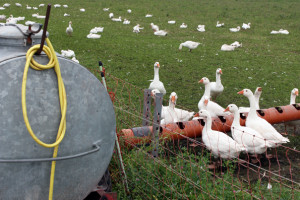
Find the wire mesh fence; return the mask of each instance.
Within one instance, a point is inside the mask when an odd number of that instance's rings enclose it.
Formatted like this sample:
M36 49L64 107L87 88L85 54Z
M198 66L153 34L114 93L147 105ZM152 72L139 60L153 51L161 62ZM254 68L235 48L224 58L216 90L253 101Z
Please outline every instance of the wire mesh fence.
M115 187L121 199L131 198L136 199L300 199L300 178L299 173L300 165L299 136L293 134L289 131L290 142L283 144L278 144L271 148L265 146L265 150L260 153L245 151L238 152L236 156L223 158L235 151L237 147L232 145L225 149L226 141L216 133L213 137L208 137L213 146L204 143L200 133L205 131L207 121L200 118L195 118L186 122L181 122L160 125L158 130L159 136L158 140L152 135L157 131L153 129L155 114L154 109L156 101L152 98L148 117L145 119L144 106L149 99L145 99L144 90L115 77L110 74L106 74L107 85L114 105L116 116L118 137L122 147L122 155L129 186L129 194L124 192L122 173L118 171L118 159L114 155L110 170ZM232 137L229 123L224 123L221 118L212 118L212 125L214 130L224 132L228 137ZM250 141L254 144L260 139L265 142L265 138L254 138ZM153 148L157 148L158 156L153 155ZM165 97L162 104L167 105L169 100ZM276 125L277 130L284 129L282 125ZM147 126L142 126L143 121L148 120ZM252 134L244 130L243 135ZM217 152L212 153L213 149Z

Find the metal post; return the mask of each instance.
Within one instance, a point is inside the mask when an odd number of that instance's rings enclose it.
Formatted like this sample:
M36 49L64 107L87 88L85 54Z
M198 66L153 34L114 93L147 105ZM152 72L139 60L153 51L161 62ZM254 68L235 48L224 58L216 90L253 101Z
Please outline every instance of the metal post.
M151 105L151 90L149 89L145 89L144 92L144 96L143 113L143 117L142 126L149 126L150 123L149 122L150 107Z
M158 157L159 138L160 128L161 113L162 109L163 94L161 93L156 93L155 100L155 108L154 112L153 127L152 139L153 149L152 154L154 157Z

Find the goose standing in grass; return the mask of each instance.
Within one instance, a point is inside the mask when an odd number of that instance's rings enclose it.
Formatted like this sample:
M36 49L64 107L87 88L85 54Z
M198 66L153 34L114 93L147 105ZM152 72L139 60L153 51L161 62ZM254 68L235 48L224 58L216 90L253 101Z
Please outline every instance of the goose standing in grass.
M66 29L66 32L68 36L72 36L73 30L72 25L71 27L72 23L70 20L69 25Z
M161 94L162 92L164 96L166 93L166 91L164 85L159 79L159 70L160 66L159 62L155 62L154 67L154 79L152 80L151 81L149 88L149 89L153 90L156 89L160 91Z
M63 5L64 8L68 8L68 5Z
M81 7L80 12L85 12L85 10L86 9L82 8Z
M154 31L154 35L161 36L165 36L169 33L167 31L163 30L157 30L159 31Z
M146 14L145 17L148 18L152 17L154 15L150 14Z
M114 16L114 14L113 13L109 13L109 18L113 18Z
M127 25L130 24L130 21L125 18L123 22L123 24Z
M151 28L154 32L159 30L159 26L154 24L155 23L150 23Z
M64 17L66 17L70 16L70 14L64 13Z
M183 23L180 25L180 28L187 28L187 24Z
M282 29L281 29L278 31L280 34L285 34L286 35L290 33L286 30Z
M255 108L256 110L260 110L259 101L262 91L262 88L261 87L257 87L254 93L255 103ZM239 112L246 112L248 113L250 111L250 107L239 107Z
M214 156L215 157L219 157L225 159L229 159L236 158L239 156L240 152L246 150L243 146L239 144L230 137L224 133L219 131L216 131L211 129L212 123L212 118L210 114L207 110L200 110L199 112L199 116L204 118L205 124L202 131L202 138L203 142L208 150L210 150Z
M30 10L31 9L33 8L31 7L27 5L26 4L26 9Z
M60 8L62 6L59 4L55 4L54 7L56 8Z
M190 41L186 41L186 42L180 44L179 46L179 50L182 50L182 47L186 47L189 48L190 53L192 50L197 48L200 44L199 42Z
M127 13L131 13L132 11L133 10L129 9L128 8Z
M219 23L219 21L217 21L216 27L223 27L224 25L224 23Z
M0 10L5 10L5 8L4 7L0 7Z
M218 68L216 71L216 82L211 82L210 85L210 94L212 99L215 100L217 96L221 94L223 92L224 88L221 82L221 76L222 72L221 68Z
M17 7L21 7L23 6L19 3L15 3L15 4Z
M300 95L299 94L299 90L296 88L295 88L291 91L290 100L290 105L292 104L296 104L296 96ZM292 121L289 121L284 123L286 127L287 126L292 126L294 128L294 132L293 135L295 135L296 129L296 127L300 125L300 120L296 120Z
M248 24L244 23L243 22L242 29L247 30L245 29L250 29L250 27L251 23L249 22Z
M238 28L231 28L229 29L231 33L232 32L239 32L240 30L240 26L236 27Z
M242 126L240 124L240 117L239 108L234 104L230 104L225 110L225 111L229 111L234 114L234 118L231 127L231 131L233 139L244 147L248 153L253 154L260 154L264 153L267 149L267 147L271 147L272 146L268 142L264 140L263 136L255 130L248 127Z
M209 99L211 95L210 92L210 82L208 78L204 77L199 81L199 83L203 83L205 86L205 90L203 95L198 103L198 109L201 110L205 109L206 110L209 112L211 117L214 117L227 115L229 114L228 112L224 113L224 111L225 109L218 104L212 101L208 101L205 106L205 100Z
M251 90L247 89L244 89L237 93L241 94L247 97L250 103L250 110L248 114L248 116L246 120L246 126L255 130L262 135L262 137L266 139L270 144L270 147L276 147L280 144L281 144L289 142L289 139L284 137L268 122L264 119L258 116L256 112L256 104L254 96Z
M40 4L39 7L44 7L45 4Z
M5 3L3 6L3 7L7 8L11 5L9 3Z
M103 12L104 10L105 12L110 10L108 9L110 8L103 8Z

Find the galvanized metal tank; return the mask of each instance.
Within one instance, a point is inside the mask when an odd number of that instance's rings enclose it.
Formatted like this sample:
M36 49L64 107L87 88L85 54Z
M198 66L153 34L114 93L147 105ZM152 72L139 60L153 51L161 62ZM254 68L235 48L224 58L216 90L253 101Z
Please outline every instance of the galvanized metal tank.
M59 146L58 155L62 160L56 162L56 166L53 199L82 200L96 186L107 168L111 159L114 147L116 126L114 109L110 98L105 89L98 79L84 67L70 60L58 55L61 72L67 95L67 122L66 135ZM0 25L0 174L0 199L19 200L19 199L34 200L48 199L51 162L46 160L52 159L53 148L46 148L39 145L34 141L27 131L22 114L21 95L22 78L26 59L25 55L30 46L26 41L26 31L28 27L23 25L11 26ZM33 130L39 139L47 143L51 143L55 141L60 121L60 112L56 74L53 69L37 71L30 68L28 73L27 88L26 94L28 117ZM48 57L43 54L34 58L41 64L48 64ZM34 45L40 43L41 33L31 36Z

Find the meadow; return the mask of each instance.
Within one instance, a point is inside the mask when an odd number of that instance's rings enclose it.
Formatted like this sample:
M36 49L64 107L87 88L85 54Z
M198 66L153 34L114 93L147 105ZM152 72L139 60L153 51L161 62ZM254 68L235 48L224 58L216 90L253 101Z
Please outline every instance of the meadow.
M221 78L225 89L223 93L217 98L217 102L224 107L232 103L242 106L249 106L248 99L236 93L246 87L254 91L259 85L263 90L259 107L264 108L289 104L291 89L300 87L300 42L299 38L300 28L300 1L274 0L265 1L233 0L190 0L186 1L178 0L145 0L105 1L101 0L69 1L58 0L54 2L49 2L37 0L26 0L21 8L15 6L16 1L7 0L6 2L12 4L9 8L2 10L0 14L27 17L23 23L28 20L43 23L45 20L33 18L32 13L38 13L45 16L46 6L35 10L26 10L26 4L37 7L41 3L53 3L48 27L49 37L56 51L71 49L75 51L76 57L82 65L94 72L98 69L98 60L102 61L108 73L142 89L148 88L153 75L153 65L156 61L160 62L160 78L166 87L168 97L171 92L175 91L178 96L177 104L194 111L198 111L197 105L204 91L204 86L197 82L203 77L208 77L211 81L215 81L215 73L217 68L222 68L223 74ZM185 47L182 51L178 50L179 44L188 40L202 43L190 53ZM105 27L100 39L87 39L90 29L99 26ZM230 44L237 40L244 45L232 52L224 52L219 49L224 44ZM165 37L155 36L150 26L151 21L169 34ZM111 11L116 17L121 16L131 21L130 25L125 25L120 22L113 22L108 16ZM230 33L229 28L236 27L251 21L251 28L235 33ZM288 35L271 35L270 31L282 29L286 29L291 33ZM139 23L144 29L138 34L132 32L132 27ZM67 36L66 31L69 21L72 21L73 33L71 37ZM135 156L135 152L128 152L128 156L123 159L130 163ZM206 31L202 33L195 30L199 24L205 24ZM69 8L53 8L55 3L68 4ZM135 172L138 166L128 165L130 174ZM299 148L298 136L290 141ZM224 27L216 28L216 21L225 23ZM184 22L188 25L187 29L180 29L179 25ZM168 24L168 20L176 20L176 25ZM230 198L231 193L223 194L223 198ZM152 14L153 18L145 18L145 14ZM149 167L147 162L147 169L156 168L154 164ZM110 8L109 12L104 12L102 8ZM137 191L136 194L142 199L143 195ZM80 12L79 8L85 8L86 12ZM71 17L63 17L64 13L68 13ZM285 191L286 199L290 198L289 194ZM133 13L127 13L127 9L131 9Z

